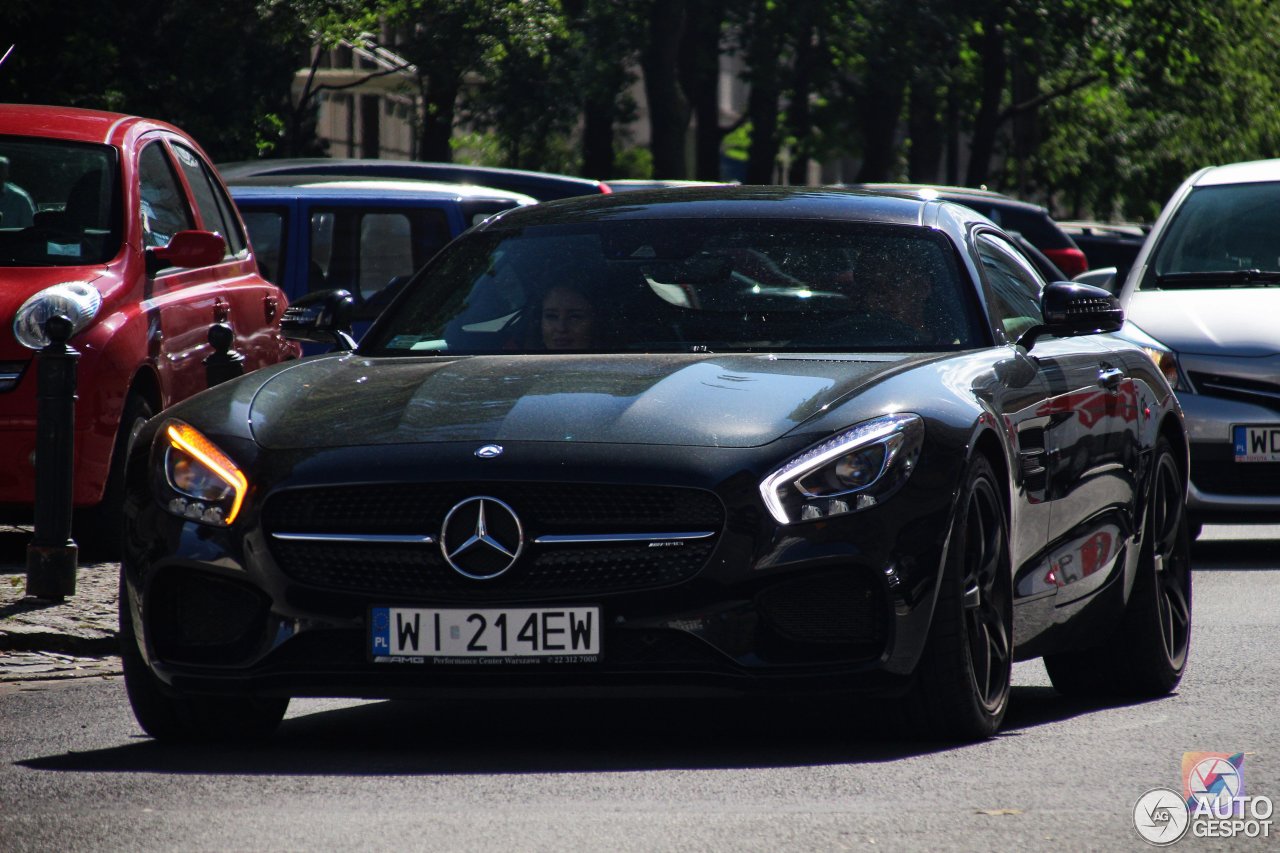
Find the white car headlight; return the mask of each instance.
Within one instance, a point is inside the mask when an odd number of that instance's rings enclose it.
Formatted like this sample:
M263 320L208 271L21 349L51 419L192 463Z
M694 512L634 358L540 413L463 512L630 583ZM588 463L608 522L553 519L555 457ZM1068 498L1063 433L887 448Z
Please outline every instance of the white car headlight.
M1189 390L1187 384L1181 380L1180 368L1176 353L1130 321L1126 321L1118 335L1140 346L1166 378L1173 391Z
M842 432L804 452L768 475L759 486L762 497L773 518L781 524L819 519L855 512L881 503L901 487L914 469L923 442L924 426L921 418L915 414L899 413L870 420Z
M50 343L45 330L45 324L49 318L59 315L67 316L72 321L72 335L82 331L96 316L101 306L101 296L96 288L83 282L67 282L54 285L35 294L24 302L15 315L13 326L14 334L19 343L32 350L40 350Z

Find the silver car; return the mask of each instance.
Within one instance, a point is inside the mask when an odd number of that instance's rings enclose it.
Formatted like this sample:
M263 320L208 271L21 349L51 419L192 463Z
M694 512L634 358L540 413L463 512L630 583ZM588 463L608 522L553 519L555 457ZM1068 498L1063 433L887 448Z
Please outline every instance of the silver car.
M1280 159L1207 167L1188 177L1163 210L1119 291L1128 321L1123 334L1145 344L1174 387L1186 415L1191 464L1188 507L1195 522L1280 522Z

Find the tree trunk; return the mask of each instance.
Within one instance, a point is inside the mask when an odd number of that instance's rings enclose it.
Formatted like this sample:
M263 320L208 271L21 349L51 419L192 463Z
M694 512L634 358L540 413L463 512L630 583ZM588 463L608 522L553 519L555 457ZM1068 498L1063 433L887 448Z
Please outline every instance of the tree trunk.
M893 69L880 67L874 61L869 68L866 88L858 99L857 110L863 131L863 161L856 180L860 182L877 182L894 180L897 161L897 134L905 93L905 79Z
M690 101L695 122L694 175L697 180L720 180L720 148L725 133L720 126L719 99L719 62L721 51L721 31L724 14L724 4L718 0L692 4L687 12L687 27L680 46L680 82Z
M1000 20L989 19L984 22L984 34L979 46L982 52L981 103L976 117L966 184L975 187L983 185L988 181L1000 120L1001 104L1004 93L1007 74L1007 61Z
M605 101L588 98L584 104L583 132L582 137L583 175L602 180L615 176L614 127L615 106L612 99Z
M941 107L937 86L932 74L921 74L913 81L908 101L908 118L910 145L908 159L908 179L916 183L939 183L945 135L940 116Z
M680 0L655 0L649 18L650 41L641 58L650 124L653 177L661 179L682 179L687 176L686 137L690 116L689 106L679 84L677 73L680 40L684 29L684 3Z
M452 162L452 148L451 144L457 99L460 87L460 76L438 73L420 79L420 87L425 108L421 127L418 159L425 161Z
M807 185L813 131L810 99L814 85L815 67L818 55L817 44L818 35L811 20L815 8L814 4L802 4L798 13L804 16L797 31L795 60L786 119L788 134L798 140L788 172L787 183L796 186Z

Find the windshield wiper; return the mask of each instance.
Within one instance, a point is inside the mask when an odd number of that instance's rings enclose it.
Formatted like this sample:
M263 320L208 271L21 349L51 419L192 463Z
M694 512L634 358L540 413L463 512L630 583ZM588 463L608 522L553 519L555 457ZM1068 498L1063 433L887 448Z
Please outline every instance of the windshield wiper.
M1258 283L1267 284L1280 283L1280 271L1275 271L1256 269L1236 269L1232 270L1185 272L1174 272L1157 275L1155 279L1156 286L1163 288L1195 287L1208 284L1219 284L1227 286L1240 286Z

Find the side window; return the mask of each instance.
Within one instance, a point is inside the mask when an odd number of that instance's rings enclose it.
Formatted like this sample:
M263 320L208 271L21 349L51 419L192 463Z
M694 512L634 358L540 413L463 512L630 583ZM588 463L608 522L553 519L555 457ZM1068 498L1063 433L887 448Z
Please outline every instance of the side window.
M993 318L1003 329L1007 340L1014 341L1026 330L1044 322L1039 299L1044 284L1033 270L1023 261L1014 247L1001 237L993 234L980 234L977 239L977 246L983 269L987 298Z
M220 188L212 177L208 168L194 151L180 144L174 143L173 150L191 190L204 228L222 235L227 244L227 250L230 255L239 254L246 246L234 216Z
M359 239L360 243L359 288L361 301L367 300L386 287L396 278L410 276L415 270L410 222L406 215L398 213L374 213L361 217Z
M259 267L260 274L269 281L282 287L286 284L281 263L285 256L284 243L287 213L284 209L250 210L245 212L243 217Z
M167 245L174 234L182 230L189 230L195 227L183 190L172 169L164 147L160 142L153 142L141 151L139 162L139 172L142 215L145 247L162 247Z

